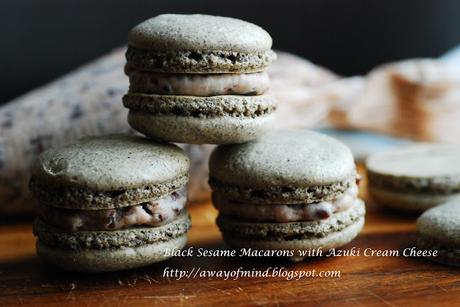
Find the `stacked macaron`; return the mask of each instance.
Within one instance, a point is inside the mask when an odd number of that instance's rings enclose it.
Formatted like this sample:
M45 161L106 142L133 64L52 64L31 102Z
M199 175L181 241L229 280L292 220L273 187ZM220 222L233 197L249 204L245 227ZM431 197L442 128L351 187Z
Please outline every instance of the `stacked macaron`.
M112 271L137 267L167 259L167 249L181 249L186 243L190 220L185 208L189 161L181 149L174 145L154 142L143 138L120 135L83 139L71 145L50 150L41 155L34 167L29 187L40 204L40 217L35 221L34 232L37 237L37 252L45 261L68 270L85 271ZM150 137L164 141L191 143L237 143L253 139L264 133L271 123L276 105L267 92L269 85L266 69L275 56L271 48L271 36L260 27L237 19L202 15L161 15L141 23L130 32L125 71L130 81L130 89L123 99L124 105L130 109L128 121L133 128Z
M460 195L460 145L430 144L419 144L375 154L369 157L366 162L368 177L368 190L371 197L378 203L388 207L407 211L420 212L445 202Z
M289 257L296 261L304 258L297 252L304 250L321 248L325 249L339 247L353 240L363 227L365 210L364 203L358 198L357 175L351 152L345 145L329 137L313 132L301 130L272 131L258 139L244 144L218 146L212 154L210 160L210 183L214 205L219 211L217 222L225 240L230 246L252 248L266 250L290 250L296 252Z
M203 15L181 15L167 14L155 17L143 22L131 30L126 54L127 62L125 70L130 82L129 92L123 97L123 103L129 110L128 123L136 130L150 137L173 142L199 144L209 143L214 144L241 143L255 138L263 134L269 127L274 117L273 113L276 108L274 100L266 93L269 88L269 79L265 70L276 56L271 49L272 41L270 35L263 29L253 24L232 18Z
M173 142L231 144L218 146L210 159L210 184L213 190L213 202L220 212L217 223L230 246L263 249L297 251L307 249L339 247L353 240L363 227L365 210L363 202L358 198L357 175L352 155L348 148L336 140L317 133L299 130L266 132L274 118L275 103L268 94L269 80L265 70L274 58L269 34L257 26L237 19L203 15L161 15L141 23L130 32L125 71L130 81L129 91L123 98L124 105L129 109L128 122L136 130L152 138ZM67 270L86 271L112 271L143 266L169 258L167 250L184 248L191 222L185 207L189 160L179 147L166 143L159 143L140 137L115 135L83 139L73 144L50 150L42 154L34 166L30 187L40 205L40 214L34 225L38 254L46 261ZM297 253L288 257L297 260L305 257Z
M47 262L67 270L96 272L122 270L146 265L166 259L165 249L180 249L187 243L187 232L190 227L190 222L186 207L186 184L188 179L189 159L178 146L167 144L159 144L144 138L118 135L103 137L85 138L73 144L64 147L51 149L42 154L34 166L30 188L40 205L40 216L35 220L34 233L38 237L37 252Z

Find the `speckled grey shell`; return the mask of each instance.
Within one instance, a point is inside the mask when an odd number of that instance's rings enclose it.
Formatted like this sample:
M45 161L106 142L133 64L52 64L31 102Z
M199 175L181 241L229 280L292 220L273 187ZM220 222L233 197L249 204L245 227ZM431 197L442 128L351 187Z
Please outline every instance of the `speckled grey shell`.
M419 236L429 241L433 241L442 246L447 247L453 247L460 248L460 199L455 199L443 205L425 211L417 220L417 229Z
M160 114L184 116L188 116L200 118L229 116L236 117L246 117L255 118L259 116L263 116L276 110L277 104L275 98L270 95L242 96L244 95L219 95L207 97L172 95L164 95L133 93L128 93L123 98L123 103L125 107L133 110L155 114Z
M370 185L383 187L399 191L409 191L423 193L429 192L438 193L455 193L460 191L460 146L456 145L436 144L420 144L376 154L369 157L366 161L366 165Z
M351 151L342 143L332 138L315 132L304 130L274 130L253 141L243 144L218 146L211 156L210 161L210 177L219 180L221 183L254 188L281 187L303 187L320 186L349 180L351 176L355 176L355 166Z
M269 34L259 26L234 18L195 14L195 15L164 14L154 17L143 22L132 29L129 34L129 45L142 49L159 51L182 50L200 51L207 50L230 51L247 53L252 52L261 52L269 50L272 44L272 40Z
M102 272L124 270L153 264L171 258L165 252L166 250L181 249L187 244L187 232L191 225L188 213L186 212L170 223L159 227L137 227L129 229L114 231L82 231L71 233L65 233L37 219L34 224L33 233L38 237L37 244L37 254L46 262L67 271Z
M128 117L128 122L133 129L152 138L164 140L172 142L192 144L228 144L243 143L255 139L264 133L269 130L275 120L275 112L256 117L236 116L200 117L161 114L156 114L145 112L130 110Z
M189 167L189 160L185 153L177 146L165 143L157 143L145 138L125 135L112 135L101 137L88 137L66 146L49 150L41 154L33 167L32 178L36 181L60 186L81 187L95 191L109 191L142 187L172 181L179 177L187 174Z

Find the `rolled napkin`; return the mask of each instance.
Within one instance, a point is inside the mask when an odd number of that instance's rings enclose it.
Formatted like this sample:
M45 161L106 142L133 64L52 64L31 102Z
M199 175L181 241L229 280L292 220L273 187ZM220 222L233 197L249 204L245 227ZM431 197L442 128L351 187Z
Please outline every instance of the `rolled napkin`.
M312 127L326 119L332 102L329 94L330 90L322 91L325 86L336 82L339 78L337 75L302 58L289 53L277 51L278 58L268 70L271 81L271 90L279 102L277 113L277 120L274 125L279 128L290 127Z
M456 66L447 61L433 59L413 59L380 66L370 72L362 92L358 94L355 100L341 101L333 106L329 118L330 122L337 127L370 130L419 140L454 143L460 143L458 136L460 131L460 69Z
M127 111L120 105L121 97L128 85L127 79L123 73L124 58L122 49L118 49L108 55L90 63L43 87L32 91L20 97L13 100L0 108L0 213L12 213L30 211L33 207L28 196L28 182L30 175L30 167L36 156L43 151L51 147L74 141L82 136L97 135L129 131L129 127L126 121Z

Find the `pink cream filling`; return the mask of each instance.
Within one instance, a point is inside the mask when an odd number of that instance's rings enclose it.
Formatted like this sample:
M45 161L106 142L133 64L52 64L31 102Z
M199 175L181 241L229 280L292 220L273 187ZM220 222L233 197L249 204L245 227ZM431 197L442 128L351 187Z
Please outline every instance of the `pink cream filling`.
M354 184L339 198L335 200L308 204L297 204L293 205L285 204L254 204L243 202L228 200L222 197L217 194L213 194L213 202L215 206L221 214L237 217L263 221L282 222L307 221L326 219L335 213L347 210L359 202L358 195L358 186Z
M48 223L66 231L72 232L84 230L115 230L124 229L136 226L160 226L168 223L175 219L182 211L185 207L187 198L186 193L185 188L160 199L132 206L110 209L92 210L65 209L41 205L41 216Z
M268 73L264 72L245 74L167 74L128 70L127 73L130 80L130 91L132 92L149 94L199 96L232 95L260 95L266 92L269 88L270 83Z

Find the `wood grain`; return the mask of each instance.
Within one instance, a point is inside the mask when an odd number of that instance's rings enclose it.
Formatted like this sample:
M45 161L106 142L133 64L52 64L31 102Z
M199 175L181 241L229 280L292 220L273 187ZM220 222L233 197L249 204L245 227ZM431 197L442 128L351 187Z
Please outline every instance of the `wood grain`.
M281 259L253 258L224 258L220 257L206 258L177 258L145 268L123 272L87 275L62 272L43 265L35 255L34 246L35 240L31 232L30 221L10 222L0 224L0 306L19 305L46 305L113 306L129 304L134 305L278 305L330 305L339 303L343 306L361 306L365 305L380 306L439 305L452 306L460 304L460 270L432 263L420 258L388 257L350 257L314 258L301 263L290 263ZM368 202L365 228L357 239L344 248L403 249L414 245L416 217L383 210L376 205ZM237 280L210 279L206 278L176 280L162 277L164 267L192 270L192 268L229 270L241 267L250 271L254 268L263 269L277 266L292 270L341 270L341 278L312 278L290 281L283 278L241 278ZM210 203L192 205L190 209L193 222L189 244L196 248L203 247L209 249L225 248L214 222L217 213ZM360 191L366 199L365 191Z

